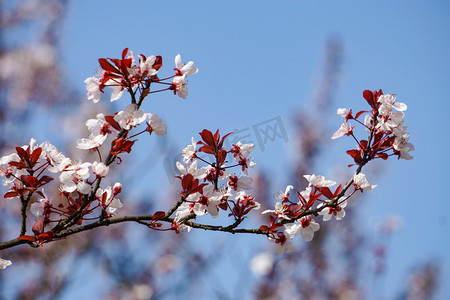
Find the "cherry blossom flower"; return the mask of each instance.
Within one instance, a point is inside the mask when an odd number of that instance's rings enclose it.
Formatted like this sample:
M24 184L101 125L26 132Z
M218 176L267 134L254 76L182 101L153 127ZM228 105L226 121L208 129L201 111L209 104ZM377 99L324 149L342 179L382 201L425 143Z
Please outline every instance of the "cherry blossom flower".
M336 219L336 220L340 220L344 218L346 213L345 212L344 208L345 208L347 204L347 200L343 200L336 208L332 207L327 207L323 209L318 213L323 216L323 221L327 221L331 220L332 216L334 215ZM322 203L316 208L321 208L324 204Z
M261 213L264 214L273 214L282 219L290 220L290 218L285 214L288 213L289 213L289 206L284 204L280 202L276 202L275 205L275 210L266 210Z
M233 147L231 150L231 151L237 161L239 156L248 157L255 147L254 144L250 143L243 144L239 141L236 145L233 145Z
M195 67L193 62L191 61L187 62L189 63L183 64L182 62L180 54L178 54L175 58L175 66L176 66L175 70L177 71L177 75L182 75L186 76L186 77L194 74L198 72L198 68Z
M310 216L306 216L308 217L304 217L297 221L291 224L286 224L285 227L286 227L285 232L286 236L291 239L295 236L299 234L301 235L304 241L308 242L312 240L314 236L314 233L320 229L320 225L313 220Z
M0 258L0 269L3 270L7 268L8 266L12 265L12 262L9 260L5 260L7 259Z
M187 163L188 161L192 161L195 157L196 159L196 152L197 154L196 145L197 145L194 138L192 136L191 142L192 140L192 144L191 145L187 145L182 151L182 154L184 162Z
M175 213L175 217L174 224L176 232L179 233L183 231L183 230L187 228L189 233L191 229L191 227L184 224L180 223L182 219L183 219L193 212L192 209L191 204L187 202L183 202L178 208Z
M139 56L140 60L140 66L141 76L143 77L156 75L158 71L158 70L153 68L154 63L155 65L156 60L156 56L152 55L146 58L142 55Z
M53 167L57 166L61 164L65 161L67 161L67 159L64 155L64 154L59 151L56 147L47 141L42 143L40 146L43 150L42 151L43 154L48 163ZM52 172L50 169L48 171Z
M277 199L284 201L288 200L289 198L290 193L289 193L293 188L293 186L292 185L288 185L286 188L284 193L281 191L278 192L274 197Z
M137 105L135 104L130 104L122 111L118 112L114 118L115 121L118 122L121 127L126 130L130 130L133 127L145 121L147 117L147 114L142 110L137 110Z
M245 208L253 207L250 209L259 210L260 208L260 203L256 201L254 201L254 197L250 196L252 195L247 195L245 191L240 191L236 193L235 199L242 203ZM227 193L223 196L231 196L231 191L227 189Z
M153 132L154 132L159 136L165 135L167 131L167 125L163 123L162 119L156 114L153 114L149 113L147 115L150 121L147 122L148 127L147 130L150 134Z
M105 83L106 86L110 86L113 90L111 94L110 101L111 102L113 102L119 99L120 99L123 94L124 90L124 87L119 83L118 83L113 79L112 79Z
M188 92L187 83L185 79L185 75L181 76L177 76L172 80L172 84L171 89L175 92L173 93L177 95L181 98L185 100L188 95Z
M275 244L275 251L279 254L283 254L284 252L288 253L292 253L294 250L294 248L288 239L283 232L278 232L275 237L276 238L268 236L269 241L274 242Z
M82 194L88 194L90 191L90 185L84 181L89 178L90 174L89 173L89 167L91 167L91 163L87 162L83 163L75 163L68 166L62 171L59 177L61 184L61 190L67 192L71 193L76 190Z
M44 220L44 218L49 216L46 216L46 208L51 207L51 200L48 199L43 190L42 193L44 197L39 199L38 201L31 204L30 207L30 212L32 213L36 220Z
M199 169L198 166L198 161L196 160L187 166L186 166L179 162L176 162L176 166L179 171L181 175L191 174L195 177L193 178L202 179L206 177L208 173L208 169L203 167Z
M363 190L371 190L377 186L378 185L371 185L369 181L367 179L364 173L359 173L354 175L353 180L354 181L353 184L355 185L356 189Z
M96 103L100 100L100 92L101 94L100 87L100 80L97 78L93 76L88 78L84 81L86 84L87 94L87 98L88 100L92 100L95 104Z
M92 163L92 165L93 173L97 175L97 177L105 177L107 174L109 170L109 167L104 164L103 162L98 162L96 161Z
M122 188L122 184L118 182L114 184L113 189L113 195L115 196L119 194L120 192L121 194Z
M221 200L223 196L220 192L214 190L214 187L211 185L207 185L209 186L204 187L202 193L197 192L188 196L186 200L188 202L195 202L193 209L194 213L199 216L204 215L202 214L208 213L214 218L219 216L219 211L217 206L219 205Z
M304 175L303 177L307 179L309 182L309 186L313 186L318 188L323 187L328 187L332 186L336 184L336 182L331 180L326 180L324 176L318 175L312 174L314 175Z
M345 108L338 108L337 111L337 115L342 117L345 118L347 117L349 113L349 109Z
M231 188L236 191L241 190L251 190L252 188L253 179L251 177L247 176L243 176L239 177L237 176L229 175L228 178L227 185Z
M354 126L352 128L345 120L345 122L341 124L340 128L332 135L331 139L336 139L340 137L346 135L344 136L349 136L352 134Z
M16 154L18 153L12 153L14 154L7 155L0 158L0 176L4 176L6 177L2 182L5 187L10 188L13 186L13 183L16 178L16 177L20 177L20 175L25 175L27 174L26 170L19 170L15 167L10 166L8 162L14 162L12 161L18 162L20 161L20 157Z
M400 152L400 158L403 159L409 160L413 158L408 152L414 150L414 146L410 143L408 142L410 135L406 132L402 134L397 136L396 137L393 144L393 148L398 151Z
M391 113L392 109L394 109L398 111L404 111L407 109L407 105L403 103L399 102L396 102L396 98L391 94L387 94L379 96L378 101L380 105L378 109L378 110L381 115L387 115Z
M101 202L101 206L106 209L106 212L110 215L116 215L119 208L122 208L123 205L119 199L115 197L116 195L113 191L113 190L109 185L108 187L103 190L103 189L99 188L96 192L96 198Z

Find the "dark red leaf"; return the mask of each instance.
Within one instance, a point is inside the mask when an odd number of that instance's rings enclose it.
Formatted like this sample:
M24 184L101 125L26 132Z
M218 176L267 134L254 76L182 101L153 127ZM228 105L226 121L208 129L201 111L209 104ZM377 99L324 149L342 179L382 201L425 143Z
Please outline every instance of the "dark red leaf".
M335 196L339 195L343 188L342 189L342 184L340 184L337 189L336 189L334 193L334 197L337 197Z
M7 192L4 196L4 198L9 198L21 196L20 195L18 192L14 191L9 191L11 192Z
M31 155L30 160L32 164L36 164L36 163L40 156L42 152L42 148L40 147L37 148L33 151Z
M375 103L373 97L374 99L372 91L368 90L364 90L363 92L363 96L371 107L375 109Z
M208 145L206 145L201 147L200 147L198 151L201 152L212 154L214 155L215 153L212 147Z
M158 70L159 70L162 65L162 57L160 56L156 56L155 62L154 63L152 67L153 69Z
M356 150L349 150L345 152L348 154L354 159L355 163L359 163L362 159L361 154L360 156L360 151Z
M322 187L320 190L321 193L326 197L331 200L332 199L334 198L333 192L332 194L330 190L328 187Z
M21 159L24 161L29 162L29 153L22 148L20 147L16 147L16 151Z
M44 176L39 179L39 186L45 185L46 184L55 179L49 176L44 175Z
M117 73L120 71L112 65L108 60L104 58L101 58L98 60L100 65L103 70L115 73Z
M388 155L385 153L377 153L377 157L378 155L381 159L386 160L388 159Z
M157 213L156 211L152 217L152 220L160 220L164 217L166 213L163 211L157 211Z
M298 198L304 207L306 205L306 201L303 196L302 196L300 192L297 191L297 194Z
M219 166L223 164L225 160L227 155L227 151L223 149L223 150L220 151L217 159Z
M360 111L355 115L355 119L358 119L360 115L361 116L363 113L367 113L369 111Z
M122 52L122 59L124 59L125 58L127 54L129 49L127 48L125 48Z
M12 161L8 163L9 165L9 166L18 168L19 169L27 168L27 166L23 161L15 162L17 161Z
M265 225L262 225L262 227L261 225L259 229L262 231L268 231L269 229L269 227Z
M218 146L218 149L221 149L223 146L223 144L226 138L234 132L231 132L229 133L222 137L222 138Z
M26 179L30 187L32 187L36 188L38 183L38 181L36 177L32 176L27 176L27 178Z
M37 241L36 240L36 238L32 236L26 235L24 235L17 238L19 240L23 240L33 242Z
M203 140L206 144L212 147L214 147L214 139L212 133L208 130L204 129L201 133L199 133Z
M114 116L112 116L108 115L110 116L105 116L105 120L115 129L119 131L121 130L121 128L119 124L114 120Z

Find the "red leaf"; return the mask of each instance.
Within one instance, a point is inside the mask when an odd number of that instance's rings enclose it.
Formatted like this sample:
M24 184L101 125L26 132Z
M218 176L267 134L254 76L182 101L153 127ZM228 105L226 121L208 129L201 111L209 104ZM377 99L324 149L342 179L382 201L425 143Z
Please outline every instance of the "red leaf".
M354 159L355 163L359 163L362 159L362 158L359 151L357 150L349 150L345 152L348 154Z
M163 211L157 211L157 213L156 211L152 217L152 220L160 220L164 217L166 213Z
M53 239L53 235L54 235L53 231L48 231L50 232L43 233L38 236L37 237L39 241L44 242L48 242L52 240Z
M201 152L212 154L214 155L215 153L212 147L208 145L206 145L201 147L200 147L198 151Z
M222 138L218 146L219 149L221 149L226 138L227 137L233 133L234 132L231 132L229 133L222 137Z
M363 92L363 96L371 107L374 108L375 108L375 103L373 97L374 99L372 91L368 90L364 90Z
M126 56L126 54L127 54L129 49L127 48L125 48L122 52L122 58L123 60Z
M355 115L355 119L359 119L357 118L364 113L369 112L367 111L360 111Z
M227 151L225 150L221 150L219 153L218 157L217 161L218 159L218 164L221 165L223 164L225 160L227 155Z
M29 162L29 153L22 148L20 147L16 147L16 150L18 154L21 159L27 162Z
M155 62L154 63L152 67L153 69L158 70L159 70L162 65L162 57L160 56L156 56Z
M32 153L30 157L30 160L32 164L36 164L36 163L40 156L42 152L42 148L40 147L39 147L35 149Z
M54 180L54 178L44 175L46 176L41 177L39 180L39 186L45 185L46 184L53 180Z
M331 200L332 199L334 198L334 195L333 195L328 187L322 187L320 191L324 196Z
M17 238L19 240L23 240L33 242L37 241L36 240L36 238L32 236L26 235L24 235Z
M343 188L342 189L342 184L340 184L337 189L336 189L334 193L334 197L337 197L335 196L339 195Z
M269 229L269 227L265 225L262 225L262 227L261 225L259 229L262 231L268 231Z
M4 198L9 198L21 196L15 191L9 191L11 192L7 192L4 196Z
M114 120L114 116L105 116L105 120L115 129L119 131L121 130L121 128L119 124Z
M376 155L380 157L381 159L386 160L388 159L388 155L385 153L377 153Z
M204 142L208 145L212 147L214 146L214 139L212 133L208 130L204 129L200 134Z
M15 162L17 161L12 161L8 163L9 165L9 166L18 168L19 169L27 168L27 166L23 161Z
M37 182L38 184L37 178L33 176L27 176L27 178L26 179L29 184L30 187L34 187L35 189L37 186Z
M115 73L118 73L119 71L118 69L114 67L111 63L106 60L108 59L102 58L101 58L98 60L100 65L103 70Z
M297 191L297 194L298 198L304 207L306 205L306 201L304 197L302 196L300 192Z

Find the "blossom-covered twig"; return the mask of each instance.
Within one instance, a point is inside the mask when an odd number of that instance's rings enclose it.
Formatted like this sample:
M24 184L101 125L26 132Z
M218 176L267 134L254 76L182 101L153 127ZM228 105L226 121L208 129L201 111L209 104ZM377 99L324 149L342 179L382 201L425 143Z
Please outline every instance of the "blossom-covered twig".
M266 235L281 252L293 250L289 240L299 234L309 242L320 227L314 218L322 214L324 221L330 220L333 214L338 221L346 215L344 209L348 200L357 191L369 190L375 187L369 183L361 170L369 161L380 158L385 160L390 156L407 159L412 159L408 152L414 149L408 141L409 136L403 123L405 104L396 101L393 95L385 95L380 91L364 91L363 96L371 107L371 112L361 111L354 116L349 109L338 109L338 114L346 119L331 139L349 135L357 141L358 147L346 152L352 157L357 168L352 177L344 185L340 184L334 191L329 189L337 183L315 174L302 176L310 183L304 191L297 191L290 185L276 196L275 209L262 212L269 215L269 223L254 229L239 228L245 219L261 207L251 193L253 179L248 170L256 165L251 155L255 145L238 142L228 149L223 145L229 133L221 136L219 129L214 133L206 129L199 133L201 139L185 147L182 152L183 160L177 163L180 185L180 198L167 212L159 211L146 215L117 217L118 211L123 205L118 196L122 190L122 184L104 187L102 181L114 163L120 164L121 156L132 151L137 136L147 133L159 136L166 133L167 127L157 114L148 114L141 108L147 96L157 92L170 91L184 99L188 94L186 77L199 72L192 61L184 65L178 54L175 59L175 74L160 80L157 74L162 66L162 56L149 56L139 55L139 65L132 51L124 49L121 59L101 58L99 62L102 69L101 78L91 77L85 80L89 99L96 103L107 86L112 88L111 101L119 100L125 91L131 96L130 104L113 115L97 114L96 119L90 119L85 123L90 132L89 137L77 140L77 148L98 152L99 162L76 162L64 155L47 141L39 145L33 138L28 145L16 148L16 153L0 158L0 175L5 177L4 184L9 189L4 198L20 198L22 207L22 227L20 237L0 244L0 250L26 243L35 247L88 230L126 222L135 222L155 230L173 231L177 233L194 228L215 231ZM58 177L62 202L57 205L45 195L43 187L53 180ZM197 220L206 214L217 218L222 210L234 221L222 226L205 224ZM28 205L34 194L40 198L31 204L30 210L36 220L32 227L33 235L27 235L26 225ZM352 120L366 128L368 139L359 139L353 134L354 127L347 123ZM106 153L102 153L105 142L111 136L112 142ZM135 133L130 132L145 122L146 128ZM296 192L297 200L291 200L292 189ZM156 85L162 85L162 89L150 90ZM358 119L366 113L364 121Z

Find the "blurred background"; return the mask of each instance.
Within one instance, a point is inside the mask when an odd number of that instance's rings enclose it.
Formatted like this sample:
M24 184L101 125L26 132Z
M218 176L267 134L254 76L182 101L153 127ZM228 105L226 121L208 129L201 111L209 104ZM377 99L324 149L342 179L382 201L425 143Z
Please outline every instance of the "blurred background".
M361 91L383 89L408 105L405 122L415 148L413 161L391 159L373 162L365 172L376 189L353 198L344 221L321 222L321 229L310 244L296 238L294 254L277 255L265 237L197 231L176 235L171 232L154 232L134 224L98 229L35 249L23 246L3 251L0 257L12 260L14 265L0 272L0 294L3 299L209 299L449 299L450 230L450 206L447 194L449 135L450 4L446 1L309 2L305 1L170 1L63 1L12 0L0 2L0 155L10 154L16 146L27 144L32 136L40 142L48 140L72 158L93 161L93 157L74 150L75 140L88 135L84 122L98 113L122 110L127 104L127 97L110 104L108 94L95 106L86 99L84 79L97 73L99 57L119 58L123 49L128 47L138 54L163 56L163 67L159 74L171 75L175 57L179 52L184 62L194 61L200 72L189 78L189 95L186 101L169 93L159 93L147 98L143 110L158 114L169 127L166 137L141 137L130 155L125 156L122 164L114 167L111 182L120 181L124 186L121 215L148 213L169 208L176 200L179 184L173 179L175 162L183 148L204 129L236 132L230 138L255 143L254 193L264 209L273 207L275 193L290 184L301 190L306 184L302 174L319 174L344 184L352 174L351 159L344 151L354 147L354 141L344 138L332 141L330 137L343 121L335 112L341 106L357 111L368 109ZM2 241L17 237L20 210L10 198L0 201L0 237ZM244 228L257 227L267 220L257 216L244 222ZM209 224L210 218L206 215L198 220ZM218 221L227 224L226 217Z

